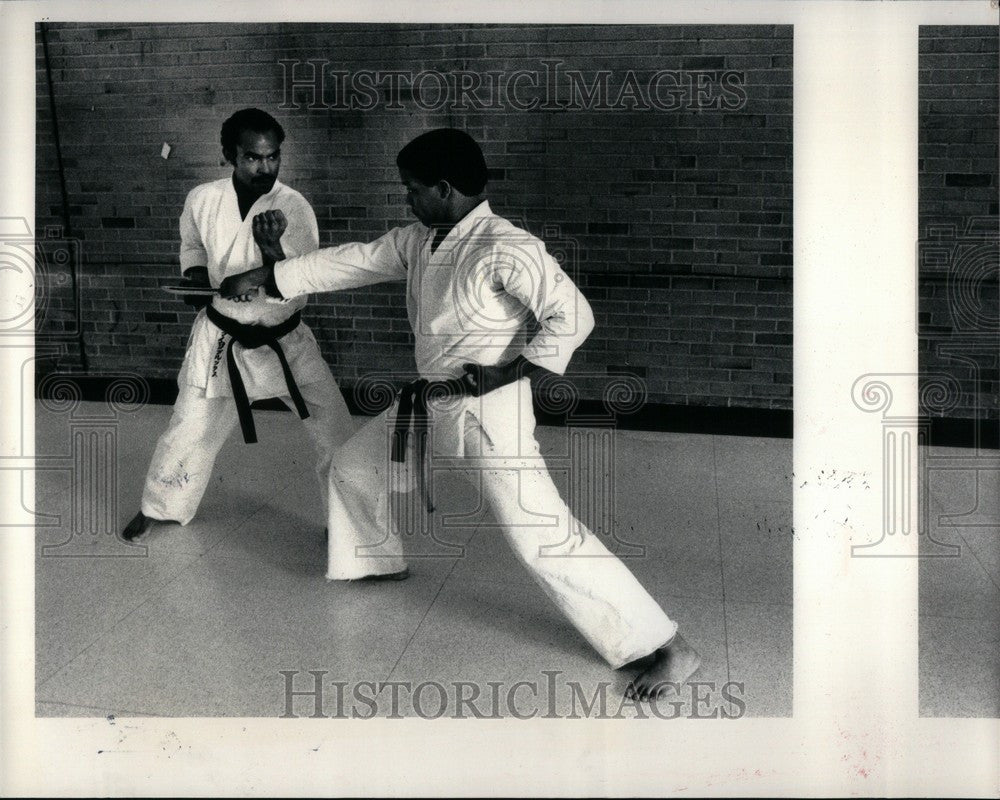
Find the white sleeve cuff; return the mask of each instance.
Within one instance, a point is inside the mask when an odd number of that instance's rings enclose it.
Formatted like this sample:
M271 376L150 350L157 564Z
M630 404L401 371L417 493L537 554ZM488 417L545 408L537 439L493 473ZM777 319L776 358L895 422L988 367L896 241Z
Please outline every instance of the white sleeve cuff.
M558 375L564 375L574 351L564 343L548 344L540 342L536 338L523 349L522 353L523 357L534 364Z
M295 258L277 262L273 267L275 285L285 300L289 300L307 292L300 291L300 287L294 267Z

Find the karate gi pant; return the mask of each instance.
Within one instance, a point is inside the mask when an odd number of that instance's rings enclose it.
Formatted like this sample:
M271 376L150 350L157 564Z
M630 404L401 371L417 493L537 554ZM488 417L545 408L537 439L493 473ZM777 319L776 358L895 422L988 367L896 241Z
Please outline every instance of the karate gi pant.
M172 520L186 525L194 518L210 479L216 457L238 422L237 410L232 396L207 397L204 389L179 380L179 393L168 428L160 437L148 470L141 503L142 514L157 520ZM325 509L328 501L327 493L330 464L336 449L349 439L356 427L332 374L327 372L326 379L299 386L310 415L303 422L316 452L316 472ZM294 406L290 397L286 395L279 398L294 414ZM259 444L246 444L242 446L259 448L262 461L268 455Z
M506 434L490 436L473 413L465 411L463 425L465 474L475 485L480 485L510 547L539 585L576 628L614 669L654 652L671 641L678 628L622 562L589 529L572 515L548 472L534 436L534 412L522 409L510 415ZM329 557L327 579L340 580L397 572L406 567L404 550L390 506L388 475L394 468L388 460L388 436L393 428L393 408L367 423L338 453L331 467L329 497ZM422 498L411 496L410 500L422 506ZM513 384L498 391L515 391ZM540 524L540 515L547 515L548 521Z

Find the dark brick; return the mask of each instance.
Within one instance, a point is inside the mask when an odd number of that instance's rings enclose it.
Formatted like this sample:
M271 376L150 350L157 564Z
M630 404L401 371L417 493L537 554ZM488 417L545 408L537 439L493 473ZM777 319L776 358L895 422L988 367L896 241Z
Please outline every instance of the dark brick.
M693 56L681 59L681 65L683 69L694 70L718 70L725 69L726 65L726 59L722 56Z
M762 253L760 256L760 262L762 266L792 266L792 254L788 253Z
M972 174L970 173L945 173L945 186L966 187L987 187L991 185L992 181L992 176L987 173Z
M521 142L508 142L506 146L507 152L513 154L541 154L546 152L547 143L543 141L523 141Z
M591 222L586 224L588 233L593 234L626 235L629 233L629 225L626 223L601 223Z
M108 28L106 29L97 29L96 36L98 41L126 40L132 38L132 33L130 29L126 28Z
M135 218L105 217L101 219L101 224L102 228L110 229L113 228L128 229L135 228Z
M792 337L790 334L768 333L756 333L753 341L763 344L784 345L792 345Z

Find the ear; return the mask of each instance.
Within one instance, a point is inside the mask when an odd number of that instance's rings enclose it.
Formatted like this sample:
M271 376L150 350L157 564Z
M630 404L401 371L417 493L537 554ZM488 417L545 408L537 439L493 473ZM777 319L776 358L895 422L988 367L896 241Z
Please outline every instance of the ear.
M447 200L453 193L453 188L447 180L442 179L435 184L435 186L442 200Z
M224 163L228 163L235 166L236 153L234 149L223 148L222 152Z

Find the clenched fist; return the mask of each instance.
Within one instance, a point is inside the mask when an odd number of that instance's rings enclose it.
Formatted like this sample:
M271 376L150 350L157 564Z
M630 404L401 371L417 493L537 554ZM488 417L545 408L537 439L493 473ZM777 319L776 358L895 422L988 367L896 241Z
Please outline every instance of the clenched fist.
M260 249L265 261L276 262L286 259L282 248L280 240L287 227L287 219L281 210L276 209L263 212L254 216L252 223L252 230L254 238Z

